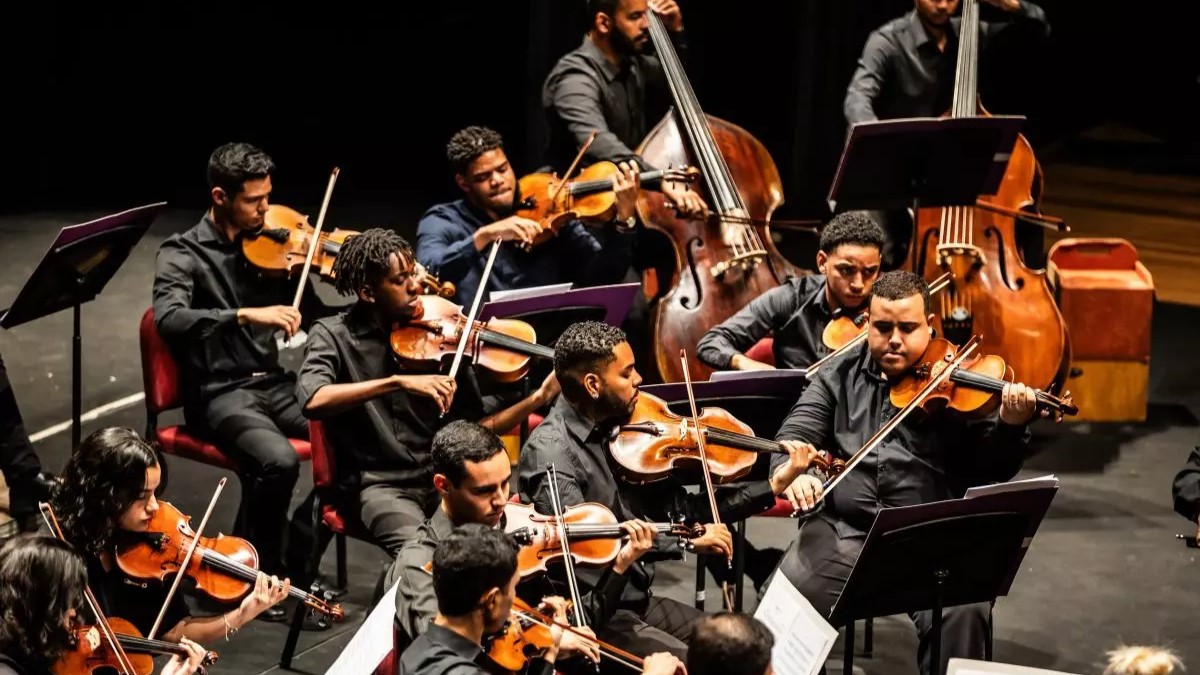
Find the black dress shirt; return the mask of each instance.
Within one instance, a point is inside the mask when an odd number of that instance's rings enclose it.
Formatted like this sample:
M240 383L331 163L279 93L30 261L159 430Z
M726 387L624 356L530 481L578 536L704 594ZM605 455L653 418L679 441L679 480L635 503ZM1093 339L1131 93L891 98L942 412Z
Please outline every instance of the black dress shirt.
M960 17L952 17L944 51L939 49L914 10L885 24L870 34L848 88L844 102L844 113L848 124L879 119L941 116L950 108L955 80ZM1007 26L1020 22L1036 24L1044 35L1048 35L1050 29L1043 10L1027 0L1021 0L1020 7L1009 21L981 21L981 55L992 37Z
M518 465L519 494L523 503L532 503L540 513L553 513L546 470L553 463L558 477L558 491L564 508L584 502L597 502L609 508L620 523L635 518L662 523L676 516L703 523L713 522L706 494L689 494L683 485L672 477L657 482L639 486L617 480L610 468L607 441L612 425L596 426L560 395L546 418L531 434L522 449ZM734 521L765 510L775 504L769 481L762 480L717 489L717 498L722 522ZM679 557L679 550L658 537L655 550L648 552L625 573L630 578L622 598L622 607L640 607L648 598L653 575L653 560ZM576 573L582 587L594 588L597 582L594 570L578 569Z
M482 397L471 367L463 365L456 376L458 386L449 414L439 419L439 408L432 398L413 395L401 390L371 400L342 412L321 418L330 443L338 452L340 478L359 481L357 487L380 483L402 486L429 486L432 474L430 444L437 430L454 419L480 420L484 417ZM311 328L296 387L298 401L304 408L318 390L325 385L361 382L388 377L403 372L394 360L387 333L379 326L366 308L357 303L341 314L319 320Z
M1011 425L1001 422L996 415L982 421L967 421L956 412L946 411L927 415L919 410L910 414L873 452L861 461L824 499L823 517L832 518L841 536L853 536L869 530L880 508L914 505L960 497L969 486L1011 479L1019 471L1030 435L1027 425ZM801 440L842 459L849 459L887 422L900 411L889 400L889 386L877 364L871 358L866 342L817 372L779 430L776 440ZM773 469L787 458L772 457Z
M1175 511L1195 524L1200 516L1200 447L1194 447L1191 452L1187 461L1174 478L1172 489L1172 494Z
M402 653L400 660L400 675L491 675L486 666L489 660L480 646L443 626L433 625ZM524 672L528 675L553 675L554 666L539 658L529 660Z
M50 671L36 669L24 663L23 659L14 648L11 654L0 652L0 675L50 675Z

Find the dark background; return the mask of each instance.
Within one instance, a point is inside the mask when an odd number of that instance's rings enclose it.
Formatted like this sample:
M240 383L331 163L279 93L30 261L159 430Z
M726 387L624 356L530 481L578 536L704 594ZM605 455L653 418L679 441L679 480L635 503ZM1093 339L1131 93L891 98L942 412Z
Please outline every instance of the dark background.
M205 208L204 166L211 149L226 141L243 140L262 145L278 162L275 202L318 204L332 166L342 167L333 205L365 200L398 205L386 224L408 230L418 209L455 194L442 149L451 133L468 124L489 124L504 134L520 175L536 169L542 136L539 90L543 78L558 56L578 45L584 27L583 0L474 0L374 3L349 0L322 4L140 2L36 5L9 15L2 42L6 129L3 209L11 211L72 207L121 209L160 199L181 207ZM1016 30L986 55L981 82L984 103L994 112L1028 116L1025 132L1042 162L1063 158L1137 165L1164 171L1198 171L1192 128L1197 112L1196 3L1127 4L1040 0L1053 26L1050 39L1042 42ZM820 217L845 131L840 102L868 31L913 7L910 0L681 0L691 48L688 69L705 112L736 122L758 137L776 158L787 198L780 217ZM1119 146L1081 143L1078 132L1108 121L1151 133L1164 142L1134 156Z

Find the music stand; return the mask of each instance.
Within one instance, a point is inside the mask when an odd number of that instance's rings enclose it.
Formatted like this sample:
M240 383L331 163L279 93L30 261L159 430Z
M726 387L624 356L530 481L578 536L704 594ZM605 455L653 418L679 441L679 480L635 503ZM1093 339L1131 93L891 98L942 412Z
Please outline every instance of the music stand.
M930 656L935 675L940 671L942 609L949 606L992 601L1006 594L1058 486L1018 490L913 506L880 509L847 581L829 616L833 625L846 625L844 674L852 674L854 620L927 610L933 610Z
M81 441L81 305L96 298L126 260L132 249L166 206L166 202L159 202L63 228L19 292L11 307L0 313L0 327L8 329L73 307L72 381L72 448Z
M888 210L912 207L915 214L920 206L974 205L979 194L993 194L997 191L1024 119L1023 115L955 118L915 118L866 122L853 124L828 196L830 210Z

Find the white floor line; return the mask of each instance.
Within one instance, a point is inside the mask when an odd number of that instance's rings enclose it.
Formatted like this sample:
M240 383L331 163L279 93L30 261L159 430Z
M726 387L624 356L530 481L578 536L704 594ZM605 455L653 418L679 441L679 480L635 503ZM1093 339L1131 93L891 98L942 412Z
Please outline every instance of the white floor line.
M105 404L81 414L81 424L93 421L103 416L144 400L145 396L144 392L139 392ZM54 435L70 429L72 425L72 420L68 419L31 435L30 442L36 443Z

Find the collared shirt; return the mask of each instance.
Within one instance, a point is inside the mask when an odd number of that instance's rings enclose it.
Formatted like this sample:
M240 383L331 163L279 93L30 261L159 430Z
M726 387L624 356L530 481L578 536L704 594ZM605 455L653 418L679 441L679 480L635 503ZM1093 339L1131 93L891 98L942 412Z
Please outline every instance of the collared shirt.
M330 444L336 449L339 459L338 469L344 477L357 478L362 486L383 482L400 486L428 486L432 475L430 445L435 432L454 419L480 420L484 417L482 397L471 367L459 369L457 380L458 387L449 413L442 419L433 399L399 390L322 419ZM361 382L389 377L403 372L394 360L388 334L382 329L363 305L357 303L341 314L319 320L311 328L296 387L297 398L303 408L324 385Z
M875 450L864 458L825 498L822 516L833 520L841 536L858 536L870 529L879 508L915 505L960 497L969 486L1010 479L1020 469L1029 435L1028 426L1003 424L996 415L980 421L968 421L953 410L929 414L914 410ZM781 426L776 440L801 440L846 461L900 410L890 402L888 383L864 342L817 373ZM782 464L779 457L772 457L772 468Z
M670 92L661 63L655 54L640 54L626 57L620 67L611 63L586 34L580 46L560 59L544 81L542 103L549 129L547 161L561 170L569 165L593 131L598 132L580 164L585 166L604 160L616 162L636 157L634 150L649 132L648 120L655 122L667 112L671 103ZM669 34L682 63L688 53L683 31Z
M518 468L519 493L523 502L533 504L540 513L553 513L549 482L545 480L548 466L553 464L558 478L558 491L564 508L584 502L597 502L609 508L620 523L635 518L655 522L664 522L681 516L690 521L712 523L711 511L705 494L689 494L683 485L672 476L653 483L637 485L617 480L610 468L607 442L612 425L596 425L581 413L563 396L559 396L549 414L532 433L521 450ZM768 481L762 480L721 488L716 493L722 522L737 520L765 510L775 503ZM679 556L678 550L659 537L655 546L627 571L630 580L622 599L622 606L638 606L647 600L653 576L653 560ZM593 570L580 569L575 572L582 585L595 586Z
M827 299L825 275L811 274L791 278L785 283L757 297L730 318L710 329L698 343L697 356L703 362L717 369L728 369L734 355L745 352L770 332L773 336L773 352L776 368L806 368L832 351L823 343L823 331L834 315Z
M1172 494L1174 502L1174 508L1176 512L1194 523L1200 515L1200 445L1193 448L1185 465L1177 473L1172 485Z
M403 652L400 659L400 674L405 675L490 675L486 665L490 661L480 646L449 629L439 625L431 625L426 633L416 639L410 647ZM553 665L539 658L529 660L525 671L526 675L551 675L554 671Z
M879 119L941 116L950 108L955 80L960 17L951 18L945 48L940 50L914 10L874 30L868 38L844 99L844 113L848 124ZM1019 22L1035 25L1045 37L1051 30L1042 9L1027 0L1021 0L1020 5L1008 21L981 21L981 54L991 38L1004 28Z
M619 282L631 262L634 237L633 233L621 233L607 225L603 233L587 228L579 221L571 221L560 229L556 236L526 252L511 242L502 242L488 280L488 291L517 289L570 282L583 286L600 285ZM490 251L490 245L480 251L475 248L473 236L479 228L492 222L489 217L464 199L433 206L421 217L417 233L417 259L443 282L453 282L456 286L455 302L469 307L473 300Z
M292 304L297 281L264 275L250 264L242 253L242 236L229 241L207 213L199 223L183 233L172 235L158 248L153 293L153 306L157 330L171 347L182 369L183 395L188 402L199 402L264 377L283 376L275 337L277 328L248 324L239 326L237 309ZM316 298L309 280L301 307L304 327L319 316L330 312Z

